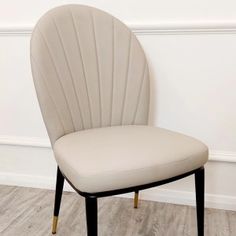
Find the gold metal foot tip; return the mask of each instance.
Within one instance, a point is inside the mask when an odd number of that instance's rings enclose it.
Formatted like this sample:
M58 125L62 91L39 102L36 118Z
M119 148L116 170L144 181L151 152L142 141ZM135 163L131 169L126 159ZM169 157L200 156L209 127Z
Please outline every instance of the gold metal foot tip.
M138 195L139 197L138 193L135 193L134 200L134 208L138 208Z
M57 228L58 218L59 217L55 216L53 218L52 233L52 234L56 234Z

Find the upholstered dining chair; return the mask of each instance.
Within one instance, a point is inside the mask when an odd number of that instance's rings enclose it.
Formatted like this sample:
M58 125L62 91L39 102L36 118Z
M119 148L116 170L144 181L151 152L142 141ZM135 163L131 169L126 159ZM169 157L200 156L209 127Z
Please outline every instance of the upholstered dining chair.
M149 74L147 61L143 50L135 35L124 24L114 17L100 10L91 7L79 5L65 5L51 10L44 15L36 25L31 38L31 63L34 82L41 110L58 166L55 199L53 225L53 233L56 233L57 224L63 188L64 178L81 195L85 198L87 226L87 236L97 236L98 232L97 221L97 198L131 192L135 192L134 207L138 206L138 194L140 190L157 186L195 174L198 235L204 236L204 165L208 159L208 148L201 142L191 137L161 128L148 126L149 100Z

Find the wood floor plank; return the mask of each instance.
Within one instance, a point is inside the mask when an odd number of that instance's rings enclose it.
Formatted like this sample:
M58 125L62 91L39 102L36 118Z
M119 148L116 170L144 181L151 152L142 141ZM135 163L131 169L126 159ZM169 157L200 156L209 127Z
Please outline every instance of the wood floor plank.
M196 213L194 207L146 201L140 201L139 209L133 209L133 199L117 198L107 198L99 199L98 203L99 211L99 236L184 236L192 236L197 235L196 220ZM38 189L6 186L0 186L0 236L44 236L51 235L51 225L54 197L54 191ZM85 236L86 232L85 209L84 198L75 193L64 192L63 195L57 236ZM206 236L236 236L236 212L212 209L206 209L205 218L205 230Z

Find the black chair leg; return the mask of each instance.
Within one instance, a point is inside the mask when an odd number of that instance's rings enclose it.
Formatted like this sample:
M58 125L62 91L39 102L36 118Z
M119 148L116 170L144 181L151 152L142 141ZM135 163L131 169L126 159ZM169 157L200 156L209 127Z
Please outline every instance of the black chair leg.
M204 199L205 179L204 168L201 169L195 173L195 180L196 198L196 202L197 216L197 220L198 236L204 236Z
M52 229L52 234L56 234L58 218L59 213L60 209L62 193L63 191L64 181L64 177L61 172L58 166L57 172L56 189L55 195L54 208L54 213Z
M98 234L98 230L97 213L98 215L97 208L97 198L93 197L87 197L85 198L86 204L86 210L87 228L87 236L97 236Z

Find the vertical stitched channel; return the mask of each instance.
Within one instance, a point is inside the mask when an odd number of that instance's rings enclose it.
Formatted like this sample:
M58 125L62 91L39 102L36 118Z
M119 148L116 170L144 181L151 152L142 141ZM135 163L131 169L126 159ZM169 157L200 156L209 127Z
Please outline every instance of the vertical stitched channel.
M114 18L112 18L112 77L111 92L111 101L110 116L110 125L112 125L112 121L113 109L113 104L114 88L114 70L115 50L114 46L115 42L115 25Z
M87 80L87 76L85 72L85 67L83 58L81 48L79 37L78 30L76 30L76 26L77 26L72 10L70 8L71 19L72 17L73 26L76 36L77 45L80 57L82 64L82 70L84 78L86 90L89 107L90 121L91 129L93 126L92 112L91 107L91 102L88 89Z
M128 57L128 63L126 73L125 88L123 102L122 107L121 120L121 124L125 123L124 122L124 110L126 102L127 92L128 81L129 77L130 63L131 46L132 40L132 34L130 30L129 44Z
M73 75L71 69L67 56L65 48L63 44L62 36L61 35L59 31L59 29L56 23L55 19L53 19L53 24L55 25L56 31L58 35L61 46L62 46L63 52L67 66L70 76L70 77L72 84L73 89L75 94L78 108L79 111L82 124L82 128L84 129L84 124L82 115L80 105L78 96L77 92L75 88L76 87L75 84Z
M97 44L97 39L95 29L95 23L94 16L92 12L90 12L91 16L93 32L94 42L96 56L97 70L98 79L99 95L99 106L100 110L99 108L100 116L100 128L102 125L102 104L101 93L101 89L100 72L99 61L98 57Z
M69 105L69 103L65 93L64 88L62 84L61 79L59 75L59 73L56 67L55 62L53 58L52 53L50 51L49 46L46 40L46 39L38 27L38 30L44 42L46 47L51 61L57 76L56 76L62 90L63 95L65 99L66 103L67 106L70 114L71 120L73 127L74 131L75 129L75 124L74 124L71 112Z
M132 123L134 124L136 119L137 113L138 108L140 103L140 99L143 87L145 76L146 72L145 74L147 68L147 64L145 61L142 74L141 79L141 81L138 94L137 102L133 118L133 122Z

